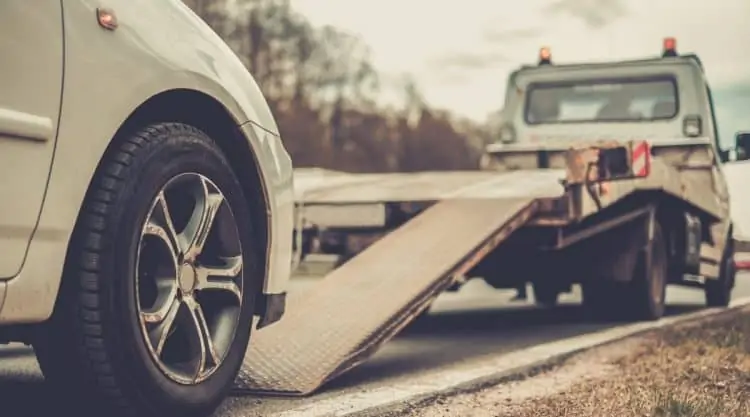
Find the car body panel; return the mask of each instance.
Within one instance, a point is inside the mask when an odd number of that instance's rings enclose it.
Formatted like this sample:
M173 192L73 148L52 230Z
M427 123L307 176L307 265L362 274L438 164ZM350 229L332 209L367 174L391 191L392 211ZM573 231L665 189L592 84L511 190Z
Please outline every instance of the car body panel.
M269 235L266 261L268 266L267 278L264 283L263 292L267 294L280 294L286 292L288 281L291 275L293 244L295 207L292 161L280 140L252 123L245 123L241 127L246 136L250 136L254 133L259 136L266 135L265 141L268 145L261 148L257 151L259 159L274 162L264 165L266 187L271 190L267 196L271 210L269 222Z
M7 297L0 313L0 323L31 322L45 320L51 313L58 289L68 243L87 189L105 150L121 125L136 108L151 97L166 91L185 89L202 93L215 99L224 106L245 136L259 166L268 205L269 227L267 275L263 290L268 293L284 292L291 267L291 242L293 227L293 189L291 161L279 138L278 129L260 89L240 61L217 35L179 0L109 0L106 5L117 17L119 27L111 32L97 25L96 12L99 2L88 0L64 0L66 54L65 87L59 133L46 200L41 215L37 232L30 246L24 268L18 276L7 283ZM30 9L36 9L38 2L27 2ZM100 111L106 103L106 112Z
M56 141L63 76L63 31L61 17L61 5L59 0L45 0L34 3L34 7L29 7L28 0L4 0L0 5L0 118L0 192L2 200L0 211L0 279L17 275L23 263L30 240L37 223L43 200Z

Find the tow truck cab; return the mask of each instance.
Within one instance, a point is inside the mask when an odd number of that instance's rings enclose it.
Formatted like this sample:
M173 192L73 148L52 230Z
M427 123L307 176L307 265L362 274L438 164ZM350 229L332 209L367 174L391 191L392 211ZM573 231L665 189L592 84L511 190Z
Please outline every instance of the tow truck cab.
M509 75L500 130L497 135L500 143L528 143L547 144L555 142L575 140L606 140L695 138L709 136L716 142L718 135L713 110L712 97L699 56L692 54L680 55L676 53L674 39L668 38L665 42L663 55L657 58L616 62L556 65L552 63L550 49L541 48L539 65L522 67Z

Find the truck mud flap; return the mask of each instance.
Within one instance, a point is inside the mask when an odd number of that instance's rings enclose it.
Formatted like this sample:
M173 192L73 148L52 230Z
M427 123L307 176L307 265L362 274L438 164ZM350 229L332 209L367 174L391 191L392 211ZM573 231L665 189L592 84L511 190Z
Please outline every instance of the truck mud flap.
M327 276L306 293L288 298L288 311L282 320L253 334L250 347L235 385L235 394L304 395L312 393L322 385L363 362L428 306L433 299L458 279L534 214L536 204L534 198L508 198L504 199L456 199L439 202L385 237Z

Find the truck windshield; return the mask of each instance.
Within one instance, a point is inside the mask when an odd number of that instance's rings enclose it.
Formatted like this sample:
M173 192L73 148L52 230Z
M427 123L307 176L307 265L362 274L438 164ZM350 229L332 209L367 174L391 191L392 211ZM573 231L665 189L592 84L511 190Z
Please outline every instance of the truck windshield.
M543 83L531 83L526 96L525 119L528 124L573 123L622 122L650 121L671 119L677 115L679 108L676 79L669 77L637 79L628 78L603 80L579 80Z

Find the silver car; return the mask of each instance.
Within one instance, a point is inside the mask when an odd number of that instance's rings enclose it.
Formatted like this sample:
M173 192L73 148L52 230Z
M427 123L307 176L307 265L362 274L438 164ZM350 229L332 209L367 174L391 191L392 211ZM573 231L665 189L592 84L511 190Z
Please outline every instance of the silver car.
M292 164L280 140L276 123L257 84L225 43L179 0L1 0L0 17L0 342L24 342L33 345L46 380L71 403L100 415L167 416L200 416L209 414L221 402L241 366L255 315L261 327L279 319L283 313L285 288L290 273L293 227Z

